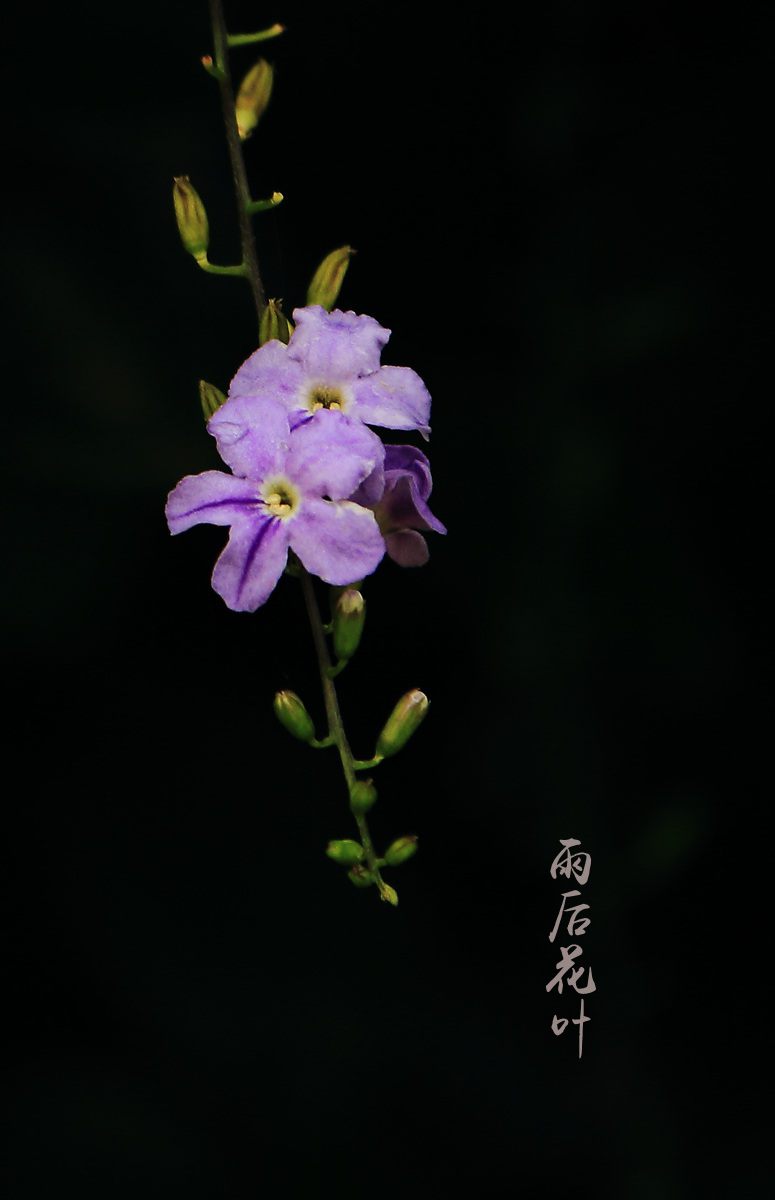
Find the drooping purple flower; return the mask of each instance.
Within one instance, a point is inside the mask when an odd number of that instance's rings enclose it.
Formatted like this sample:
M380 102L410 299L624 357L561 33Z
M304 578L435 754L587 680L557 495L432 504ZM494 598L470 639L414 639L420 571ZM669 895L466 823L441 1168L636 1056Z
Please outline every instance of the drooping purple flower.
M249 427L231 420L226 404L212 417L207 429L215 436L221 456L234 474L214 470L183 478L169 495L165 512L170 530L174 535L202 522L231 527L229 541L215 564L211 585L234 611L254 611L267 600L285 568L289 546L310 572L331 584L346 585L375 571L386 549L373 512L349 499L362 481L371 474L380 480L385 449L376 434L342 413L328 412L323 420L310 422L291 432L287 410L278 400L263 400L258 419Z
M231 382L228 403L241 401L241 411L247 419L255 404L269 398L281 401L288 410L292 429L324 409L339 410L367 424L399 430L419 430L426 439L429 434L430 396L421 378L410 367L380 366L380 353L391 333L370 316L335 310L329 313L318 304L293 311L296 327L288 345L273 340L258 349L242 365Z
M351 498L354 502L372 508L384 537L387 554L400 566L422 566L428 561L429 551L421 530L446 534L446 528L431 512L427 504L432 488L430 465L427 458L420 450L408 445L387 445L385 449L384 468L376 470L360 486Z

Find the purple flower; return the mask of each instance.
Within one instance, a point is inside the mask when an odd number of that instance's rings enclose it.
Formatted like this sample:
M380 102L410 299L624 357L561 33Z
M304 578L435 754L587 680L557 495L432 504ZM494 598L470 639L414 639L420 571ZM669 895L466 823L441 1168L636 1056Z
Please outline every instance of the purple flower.
M228 542L216 563L211 582L215 590L234 611L254 611L267 600L285 568L289 546L310 572L331 584L346 585L375 571L386 549L373 512L349 499L366 476L382 477L384 448L377 435L342 413L332 412L291 432L286 408L276 400L263 400L250 427L231 420L228 402L211 419L207 428L216 438L220 455L234 474L214 470L183 478L169 496L165 512L170 530L174 535L202 522L232 527Z
M429 433L430 396L421 378L410 367L380 366L380 354L391 333L371 317L337 310L329 313L318 304L292 312L296 327L288 346L272 340L248 357L231 382L228 404L238 400L247 420L255 404L269 398L281 401L288 411L292 429L325 409L339 410L367 424L399 430L419 430L426 439Z
M429 553L425 539L419 531L430 530L443 534L447 532L445 527L431 512L427 504L432 488L432 481L429 461L422 452L410 445L387 445L385 449L384 467L377 470L365 480L351 498L355 502L372 508L383 535L388 556L401 566L422 566L428 561Z

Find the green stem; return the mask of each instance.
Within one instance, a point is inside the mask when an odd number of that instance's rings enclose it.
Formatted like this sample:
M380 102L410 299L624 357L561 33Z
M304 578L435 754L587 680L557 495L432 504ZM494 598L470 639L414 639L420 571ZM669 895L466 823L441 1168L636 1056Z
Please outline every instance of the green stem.
M259 270L253 230L248 210L251 201L241 143L237 129L235 101L230 72L228 49L229 40L224 18L222 0L209 0L214 49L214 61L219 74L217 78L220 93L229 154L237 202L239 224L244 266L253 296L258 322L266 305L264 289Z
M262 200L252 200L248 202L247 209L248 215L252 216L275 208L283 201L283 194L275 192L272 197Z
M353 760L354 769L358 771L372 769L379 765L383 760L383 755L375 755L371 760Z
M266 29L250 34L233 34L227 35L227 43L230 48L239 47L258 43L275 37L284 32L285 27L280 24L276 24Z
M354 761L347 739L339 707L335 685L330 676L331 664L311 576L302 566L301 579L305 602L310 623L317 656L327 718L329 725L329 733L337 747L349 795L356 780ZM369 870L374 876L376 884L383 899L387 898L384 883L380 874L377 858L371 838L365 814L354 813Z
M204 272L216 275L238 277L245 278L247 273L244 264L232 266L219 266L211 263L206 259L197 259L197 264Z

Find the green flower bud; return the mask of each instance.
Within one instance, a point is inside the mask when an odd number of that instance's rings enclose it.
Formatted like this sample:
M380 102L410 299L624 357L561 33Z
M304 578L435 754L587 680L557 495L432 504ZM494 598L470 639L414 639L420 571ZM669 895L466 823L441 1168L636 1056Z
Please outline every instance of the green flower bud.
M397 906L399 901L397 891L389 885L383 882L380 894L381 900L389 902L392 906Z
M350 259L355 252L350 246L344 246L329 253L319 265L308 288L307 299L307 305L319 304L330 312L337 300Z
M295 737L307 743L315 739L315 731L313 723L302 701L294 692L286 690L277 693L274 698L273 705L276 716L282 725Z
M348 873L348 877L355 886L361 888L365 888L370 886L375 882L373 874L366 868L360 865L355 865Z
M429 703L427 696L416 688L407 693L399 700L379 736L376 749L376 755L385 758L395 754L403 747L424 719L428 711Z
M351 808L354 813L364 813L370 810L377 800L377 792L371 780L359 780L355 782L350 791L350 804Z
M243 79L236 96L236 120L240 139L244 141L251 135L268 105L271 95L273 83L273 68L265 59L259 59Z
M417 852L417 837L413 835L408 835L397 839L389 846L384 855L386 865L393 867L397 866L408 860Z
M201 199L191 184L188 176L174 178L173 197L176 218L182 243L186 251L199 261L206 261L209 242L209 226L206 211Z
M227 397L215 386L203 380L199 380L199 393L202 410L205 420L208 421L214 414L225 402Z
M285 344L289 342L294 327L282 311L280 300L270 299L263 311L260 319L259 334L259 344L263 345L270 340L277 340Z
M333 640L334 650L338 661L349 660L355 653L360 642L365 620L365 602L361 592L349 586L339 596L334 607L333 622Z
M325 853L334 861L342 865L350 866L363 861L365 854L363 847L356 841L349 839L337 839L329 842Z

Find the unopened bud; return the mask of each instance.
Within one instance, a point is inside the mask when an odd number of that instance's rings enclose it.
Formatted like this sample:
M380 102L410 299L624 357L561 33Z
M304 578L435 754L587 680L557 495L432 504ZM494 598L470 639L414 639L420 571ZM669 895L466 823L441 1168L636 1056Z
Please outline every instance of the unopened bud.
M357 780L350 789L350 804L351 808L354 813L364 813L370 810L377 800L377 792L371 780Z
M275 713L279 721L293 736L307 743L315 739L315 731L313 723L302 701L294 692L286 690L276 693L273 703Z
M365 856L365 851L359 843L350 839L337 839L329 842L325 852L331 859L339 864L349 866L362 862Z
M273 67L265 59L259 59L243 79L236 96L236 119L240 140L246 140L252 133L269 104L273 83Z
M344 246L329 253L319 265L308 288L307 299L307 305L321 305L330 312L337 300L350 259L355 252L350 246Z
M380 891L380 896L383 901L389 902L392 906L397 906L399 902L397 893L395 889L389 885L383 882Z
M338 661L347 661L354 655L360 642L365 620L365 602L361 592L349 586L339 596L334 607L333 622L333 646Z
M355 886L361 888L365 888L370 886L375 882L374 875L365 867L361 865L355 865L348 873L348 877Z
M393 867L398 866L413 856L417 851L417 837L413 835L398 838L389 846L385 852L384 857L386 865Z
M280 308L281 300L269 299L261 315L259 327L259 344L264 345L267 341L276 340L288 345L294 328Z
M174 178L173 197L176 218L182 243L186 251L199 261L206 259L209 242L209 226L206 211L202 201L187 176Z
M403 747L419 726L427 714L429 703L427 696L416 688L407 693L399 700L379 736L376 748L376 755L385 758L395 754Z
M202 410L205 420L208 421L214 414L225 402L227 398L215 385L211 384L203 380L199 380L199 393Z

